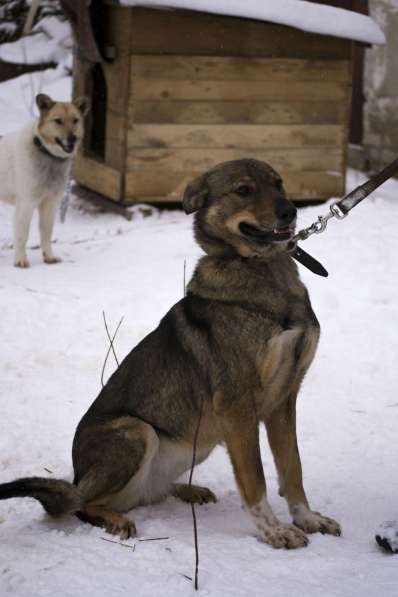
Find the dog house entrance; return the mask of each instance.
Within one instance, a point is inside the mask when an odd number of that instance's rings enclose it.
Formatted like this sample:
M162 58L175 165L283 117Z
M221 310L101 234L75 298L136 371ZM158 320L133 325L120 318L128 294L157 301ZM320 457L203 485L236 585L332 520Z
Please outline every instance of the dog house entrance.
M89 88L89 94L92 99L91 117L89 127L89 133L87 136L87 141L86 152L100 159L105 159L106 139L106 126L107 104L107 89L106 82L103 70L101 64L95 64L90 72Z

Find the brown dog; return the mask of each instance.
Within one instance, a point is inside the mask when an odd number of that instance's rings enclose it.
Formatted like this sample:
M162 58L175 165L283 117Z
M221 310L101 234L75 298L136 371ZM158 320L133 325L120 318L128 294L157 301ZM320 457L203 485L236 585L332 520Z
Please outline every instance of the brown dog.
M156 329L134 348L111 378L78 426L73 445L74 483L38 478L23 479L0 486L0 498L31 496L39 500L50 514L76 513L79 517L125 538L135 533L134 523L122 514L137 506L151 503L170 493L191 502L215 501L215 496L206 488L176 484L176 480L191 464L195 430L202 410L196 461L202 462L217 444L226 443L244 505L254 521L261 539L275 547L299 547L308 544L306 533L318 532L340 535L340 527L335 521L311 510L304 491L296 434L296 398L303 377L314 356L319 336L319 325L311 307L307 291L299 278L296 265L285 250L294 230L297 209L286 199L281 179L269 165L255 160L240 160L221 164L191 183L185 191L183 205L187 213L195 212L195 237L207 255L201 259L189 284L187 295L168 312ZM284 524L275 517L268 502L259 445L259 425L263 421L279 473L280 493L286 497L295 525Z

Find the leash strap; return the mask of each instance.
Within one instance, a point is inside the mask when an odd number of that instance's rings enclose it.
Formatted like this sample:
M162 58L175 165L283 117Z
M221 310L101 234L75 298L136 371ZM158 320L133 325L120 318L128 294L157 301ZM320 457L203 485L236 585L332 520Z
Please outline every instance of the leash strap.
M396 159L381 171L372 177L363 184L359 186L335 204L346 216L350 210L357 205L370 194L380 186L387 180L398 173L398 159Z
M327 277L329 272L325 269L320 262L315 259L301 248L297 246L292 255L293 258L303 265L308 269L314 273L323 277Z
M318 216L317 221L312 224L308 227L299 231L290 242L288 246L288 250L295 259L314 273L321 276L325 277L329 274L322 265L297 245L298 241L303 241L313 234L318 234L323 232L326 228L329 220L334 217L338 219L344 219L353 208L380 186L387 180L398 173L398 158L381 171L356 188L340 200L333 203L330 207L330 212L325 216Z

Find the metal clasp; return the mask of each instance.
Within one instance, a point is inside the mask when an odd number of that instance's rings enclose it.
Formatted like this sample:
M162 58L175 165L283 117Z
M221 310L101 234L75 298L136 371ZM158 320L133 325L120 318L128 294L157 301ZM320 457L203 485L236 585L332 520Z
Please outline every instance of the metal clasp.
M319 234L323 232L326 229L329 219L335 215L331 213L324 216L318 216L318 221L313 224L314 232L315 234Z
M306 240L310 236L314 234L319 234L325 231L328 223L331 218L335 217L340 220L345 218L348 214L343 212L339 206L337 201L330 206L330 211L327 215L323 216L318 216L317 221L313 223L308 227L303 229L296 233L294 237L291 240L288 246L288 252L293 252L297 246L298 241Z
M349 212L343 212L339 206L337 201L330 206L330 210L334 216L338 219L343 219L347 216Z

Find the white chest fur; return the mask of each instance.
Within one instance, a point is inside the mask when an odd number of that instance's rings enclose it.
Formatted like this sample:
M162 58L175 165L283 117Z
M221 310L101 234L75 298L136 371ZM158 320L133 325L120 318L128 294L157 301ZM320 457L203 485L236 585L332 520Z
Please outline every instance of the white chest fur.
M259 375L261 390L259 398L261 405L267 411L272 408L291 391L297 391L303 377L314 357L319 337L319 329L313 326L303 327L297 326L272 337L258 355L257 362L257 370Z

